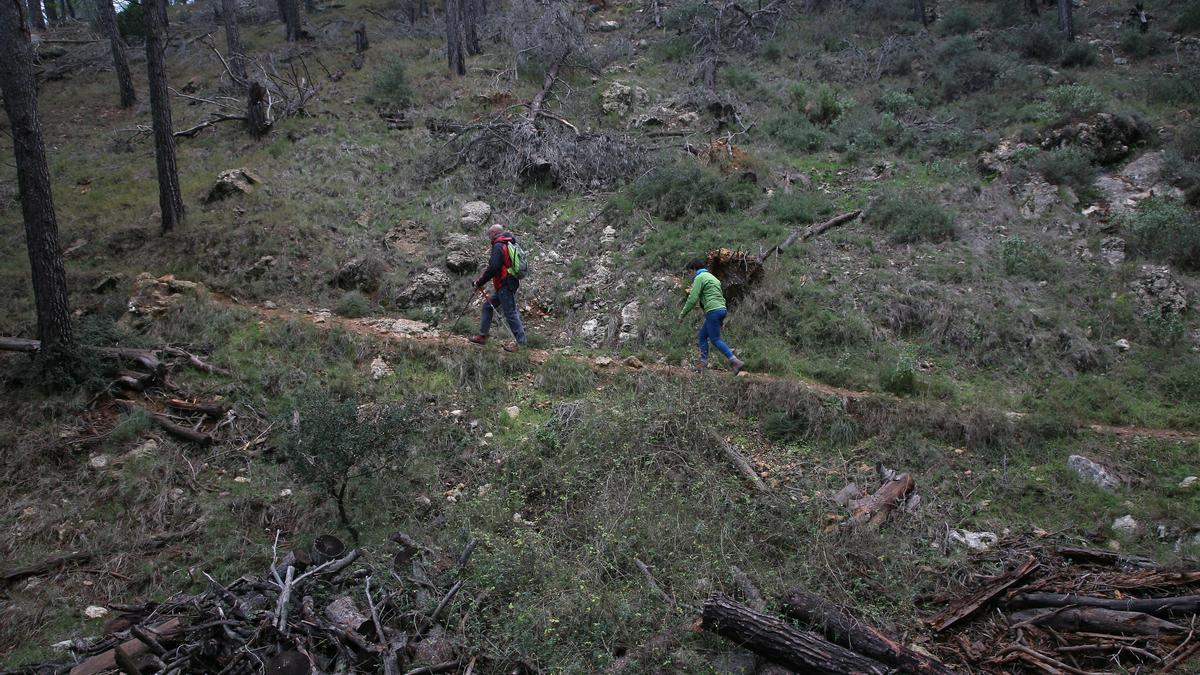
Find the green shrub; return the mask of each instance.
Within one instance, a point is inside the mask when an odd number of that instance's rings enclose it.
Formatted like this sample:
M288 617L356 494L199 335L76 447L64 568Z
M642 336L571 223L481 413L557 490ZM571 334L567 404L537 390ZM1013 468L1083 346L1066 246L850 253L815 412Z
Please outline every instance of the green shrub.
M832 205L829 199L817 193L809 192L796 192L789 194L777 193L767 204L766 213L780 222L793 225L817 222L832 213Z
M400 106L410 106L413 99L413 90L409 82L403 60L398 56L392 56L383 62L374 72L370 93L372 98L377 101L389 103Z
M141 4L136 2L128 2L117 14L117 19L118 29L122 37L128 38L132 37L141 38L145 37L143 14Z
M1118 46L1122 52L1134 58L1143 58L1161 53L1167 45L1167 37L1165 33L1153 30L1143 33L1135 27L1123 29L1120 35Z
M1066 84L1050 89L1048 96L1061 116L1068 119L1075 119L1091 115L1104 109L1106 101L1105 97L1097 90L1091 86L1079 84Z
M893 192L885 194L878 199L866 214L867 221L877 228L888 233L890 241L900 244L926 242L939 242L957 238L957 229L952 215L936 204L931 195L903 192Z
M731 65L721 69L721 76L725 83L735 90L744 93L753 92L759 85L758 79L754 72L750 69L739 65Z
M346 510L348 489L354 480L375 471L399 457L404 445L403 439L414 424L413 415L404 407L394 404L369 404L360 408L357 402L332 400L329 392L307 392L300 395L293 411L289 411L280 421L280 427L290 430L282 438L283 454L291 470L299 480L313 485L336 503L340 521L357 543L359 536Z
M1192 66L1177 74L1148 77L1146 84L1147 96L1153 101L1170 105L1193 106L1200 106L1200 67Z
M1182 11L1176 19L1175 28L1175 32L1182 33L1193 33L1200 32L1200 3L1193 1L1185 3Z
M1039 244L1029 241L1017 236L1003 240L1000 244L1000 256L1005 273L1011 276L1017 276L1039 281L1052 279L1058 271L1058 262Z
M911 94L907 92L893 89L888 89L881 94L876 102L877 109L881 111L897 115L907 112L916 107L917 103L915 97Z
M763 132L785 150L800 152L815 152L824 148L830 139L828 133L815 125L803 114L785 112L770 118L762 125Z
M917 370L915 362L908 355L902 355L893 363L883 368L879 374L879 385L883 390L896 395L907 395L915 393L918 385L917 378Z
M1073 68L1083 68L1093 66L1098 62L1098 54L1096 50L1092 45L1080 42L1071 42L1063 49L1059 62L1061 66Z
M1181 316L1174 312L1148 312L1142 316L1152 343L1159 346L1168 347L1178 344L1184 337L1186 330L1185 324Z
M747 207L756 199L758 190L753 184L731 177L726 177L691 160L685 160L668 165L660 166L642 176L627 188L628 193L635 205L647 209L657 216L666 220L674 220L711 212L725 213Z
M1076 147L1065 147L1035 155L1030 166L1048 181L1056 185L1069 187L1079 195L1092 186L1096 172L1088 153Z
M1137 254L1151 259L1165 261L1187 270L1200 270L1200 223L1195 212L1176 199L1158 196L1142 200L1133 211L1124 217L1122 225L1132 248Z
M357 318L365 316L371 313L372 304L369 298L360 291L356 290L352 290L345 293L338 301L335 307L335 312L340 316L350 318Z
M945 15L939 23L938 30L944 36L969 34L978 28L978 22L971 9L957 5L946 11Z
M961 95L989 89L992 85L1000 68L997 58L992 53L981 51L970 37L960 36L945 41L934 55L933 78L945 99L951 99Z
M1054 28L1047 24L1040 23L1012 32L1009 42L1010 46L1024 57L1045 62L1053 62L1059 59L1063 49L1063 36Z
M768 61L772 63L778 63L783 57L783 49L776 41L770 41L763 47L762 56Z
M804 111L810 121L815 124L827 126L838 118L843 113L843 107L832 89L823 85L817 89L816 96L806 104Z
M591 367L586 364L558 355L550 359L542 366L536 379L536 386L551 394L558 396L580 396L592 390L595 385L595 378Z

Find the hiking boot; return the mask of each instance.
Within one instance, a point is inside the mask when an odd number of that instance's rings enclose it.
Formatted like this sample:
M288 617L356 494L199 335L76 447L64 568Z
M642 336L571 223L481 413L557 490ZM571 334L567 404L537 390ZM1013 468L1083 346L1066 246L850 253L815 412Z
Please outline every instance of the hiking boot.
M745 363L736 357L731 360L732 372L736 375L742 371L745 366Z
M485 344L488 336L480 334L468 338L469 342L479 345Z
M518 344L514 342L510 342L503 345L504 351L511 353L517 352L519 348Z
M701 373L706 371L708 367L708 363L707 360L702 359L698 360L695 366L695 371Z

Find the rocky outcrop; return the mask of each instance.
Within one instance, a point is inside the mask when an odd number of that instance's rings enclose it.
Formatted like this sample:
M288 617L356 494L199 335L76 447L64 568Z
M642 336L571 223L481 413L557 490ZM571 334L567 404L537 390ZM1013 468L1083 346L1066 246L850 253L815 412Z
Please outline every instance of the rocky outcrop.
M624 346L635 340L638 336L638 325L640 318L640 303L636 300L627 303L623 306L620 313L621 321L617 336L618 344Z
M157 278L147 273L142 273L135 279L133 291L127 306L128 313L136 317L152 317L160 315L185 297L197 297L205 288L199 283L177 279L172 275L165 275Z
M458 274L466 274L475 270L477 266L474 257L471 252L471 238L467 235L456 233L450 233L445 236L442 242L443 248L446 252L445 265L452 272Z
M437 302L443 299L450 283L450 277L444 269L433 267L419 273L409 280L406 286L397 293L395 299L396 304L401 307L414 307L429 302Z
M1183 198L1182 191L1168 183L1164 178L1164 154L1161 150L1142 154L1119 171L1098 177L1094 184L1095 188L1101 194L1110 214L1120 214L1130 211L1142 200L1155 195L1167 195Z
M614 114L623 119L629 115L635 108L646 105L649 100L647 92L641 87L627 85L618 81L612 81L601 95L601 113L606 114Z
M253 191L255 186L263 183L262 179L247 168L236 168L223 171L219 174L217 181L210 189L204 200L209 203L215 202L236 194L247 194Z
M460 221L462 225L473 228L482 226L491 219L492 212L492 208L488 203L481 201L472 201L464 204L461 208L460 217Z
M1145 122L1130 117L1115 115L1108 113L1098 113L1085 120L1069 123L1047 131L1041 136L1040 144L1043 149L1052 149L1064 147L1076 147L1084 150L1099 164L1112 164L1122 160L1129 156L1135 146L1147 140L1151 134L1151 129Z
M1132 284L1132 290L1139 307L1144 314L1156 316L1178 315L1187 309L1188 303L1186 290L1174 277L1168 266L1144 265L1141 269L1141 274Z
M368 293L372 293L379 289L384 271L384 264L377 258L369 256L360 256L352 259L343 264L334 275L332 282L336 287L346 290L358 290Z

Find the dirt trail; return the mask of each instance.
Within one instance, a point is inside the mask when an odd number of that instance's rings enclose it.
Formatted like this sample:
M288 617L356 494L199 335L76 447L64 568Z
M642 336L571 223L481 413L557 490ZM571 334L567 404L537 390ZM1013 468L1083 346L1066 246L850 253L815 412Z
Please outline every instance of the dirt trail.
M280 320L287 319L303 321L325 328L339 327L347 331L383 340L410 343L419 343L455 349L500 349L500 341L481 347L470 343L465 337L438 330L428 325L385 317L371 317L352 319L329 314L273 308L241 301L219 293L211 293L210 297L221 304L251 310L265 318ZM588 365L593 368L632 371L641 369L666 375L690 375L689 368L661 363L646 363L641 361L603 355L581 355L547 349L527 349L523 351L532 363L543 364L556 354ZM893 398L887 393L851 390L833 386L798 376L782 376L743 372L737 378L755 382L788 382L800 385L816 394L848 400L876 397ZM1200 432L1170 429L1123 426L1095 423L1086 423L1080 428L1098 434L1122 437L1145 437L1183 442L1200 442ZM412 328L415 332L398 332L380 327L398 322ZM716 377L731 376L725 371L714 371ZM1018 418L1025 414L1013 411L1010 416Z

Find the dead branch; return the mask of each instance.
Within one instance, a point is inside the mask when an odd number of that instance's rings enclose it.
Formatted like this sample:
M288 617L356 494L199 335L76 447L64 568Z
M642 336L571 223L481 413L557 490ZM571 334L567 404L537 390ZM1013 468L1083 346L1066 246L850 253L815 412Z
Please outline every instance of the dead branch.
M862 210L859 209L836 216L822 223L813 225L803 229L798 228L788 235L786 239L760 257L761 262L768 257L779 254L792 245L798 240L807 241L829 230L854 220L862 215Z
M1038 568L1039 564L1036 558L1031 555L1020 565L1011 571L988 580L977 590L965 598L947 607L927 623L936 631L941 632L974 613L997 596Z
M673 609L677 606L675 601L658 583L647 565L639 559L635 557L634 562L637 567L646 580L651 590Z

